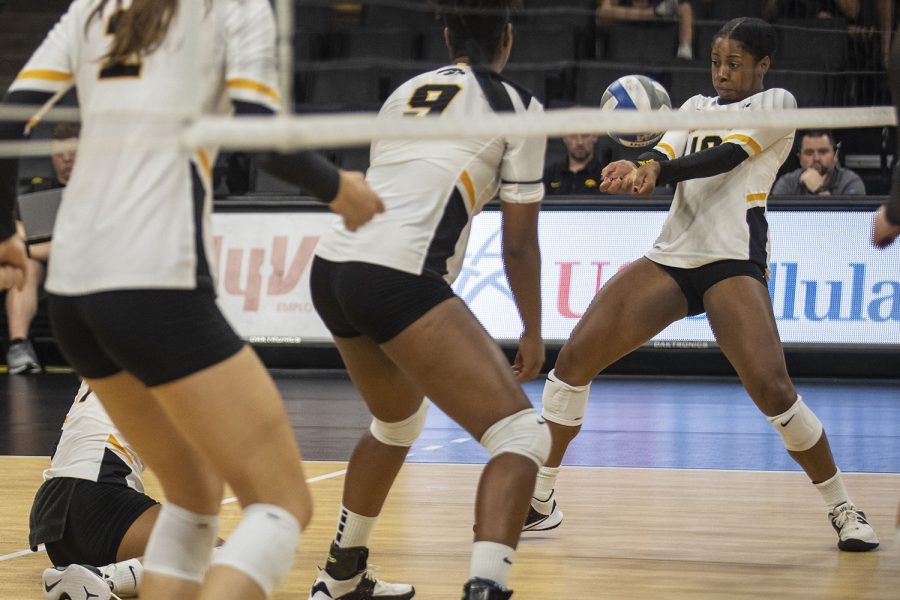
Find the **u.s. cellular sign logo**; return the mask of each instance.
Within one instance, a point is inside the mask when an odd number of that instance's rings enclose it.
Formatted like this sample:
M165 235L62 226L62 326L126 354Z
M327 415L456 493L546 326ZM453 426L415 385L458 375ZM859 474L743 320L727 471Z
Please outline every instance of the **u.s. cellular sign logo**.
M865 213L777 211L769 214L773 250L770 262L769 293L782 339L787 343L900 344L900 244L881 252L867 243L871 216ZM213 254L217 259L219 303L237 329L244 337L293 336L309 341L329 339L329 335L313 309L308 290L309 267L318 238L327 233L334 216L320 213L294 213L286 214L215 214L215 241ZM601 286L652 246L665 218L665 211L607 211L561 212L545 211L541 216L543 336L553 342L564 341ZM479 215L474 221L464 263L453 288L496 339L517 340L522 328L503 267L499 212ZM653 339L655 344L707 342L714 340L704 315L678 321Z

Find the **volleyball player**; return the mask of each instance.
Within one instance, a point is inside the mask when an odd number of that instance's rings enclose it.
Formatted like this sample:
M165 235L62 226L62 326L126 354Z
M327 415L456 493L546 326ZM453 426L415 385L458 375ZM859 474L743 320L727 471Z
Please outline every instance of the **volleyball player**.
M370 534L404 458L426 422L426 396L485 446L491 457L481 476L476 499L475 540L464 598L491 600L511 596L506 586L538 466L542 464L550 445L549 432L518 384L535 376L544 362L540 309L540 266L536 224L544 189L541 180L546 139L474 136L456 141L375 141L367 180L384 200L387 211L355 234L339 225L319 242L311 273L312 301L334 338L351 378L374 416L369 432L361 438L349 462L337 531L326 562L310 592L311 600L369 597L399 600L414 596L412 586L375 583L366 572ZM454 64L414 77L395 90L381 109L382 116L408 115L408 119L477 116L498 112L533 113L543 109L535 97L500 77L513 44L509 13L514 1L444 0L438 4L446 23L445 36ZM509 283L525 328L512 370L501 351L450 286L462 266L471 220L498 191L503 213L503 252Z
M900 163L895 163L894 167L891 191L889 201L880 207L873 218L872 240L873 244L880 248L885 248L891 245L900 234ZM888 70L888 80L896 113L900 118L900 37L893 42ZM900 504L898 504L897 514L895 524L895 545L900 551ZM895 162L900 156L900 137L897 137L897 151L895 155Z
M790 150L794 134L792 129L764 129L756 130L702 130L670 132L635 164L623 160L605 167L601 187L608 192L651 193L657 184L677 183L674 199L663 229L652 250L617 274L600 290L561 351L554 370L550 372L543 393L543 417L551 422L555 447L538 477L532 509L547 516L556 508L552 496L557 473L567 445L575 437L585 414L591 380L616 360L642 345L670 324L685 317L705 312L722 351L736 370L749 395L780 435L791 456L800 464L822 496L842 550L865 551L878 547L876 534L849 497L833 457L821 422L800 398L788 374L767 288L768 241L765 200L778 170ZM681 108L685 111L775 111L796 106L792 94L782 89L764 89L763 80L775 52L776 38L772 27L760 19L740 18L727 23L713 36L711 70L716 97L693 96Z
M872 234L872 240L875 245L881 248L889 246L900 234L900 164L895 164L890 199L886 204L879 208L874 218ZM896 113L900 116L900 41L894 41L888 71L888 78ZM895 162L900 156L900 137L897 138L898 151L895 155ZM900 528L900 510L898 510L898 528Z
M214 111L231 103L239 113L273 113L277 108L273 14L268 0L228 0L200 3L171 0L75 0L14 81L6 102L41 104L74 80L83 117L78 160L56 220L53 257L48 273L49 310L57 341L68 360L100 398L118 428L159 476L168 503L161 508L144 556L143 598L211 598L252 600L267 597L290 568L302 528L309 522L312 506L296 442L277 389L253 351L240 340L216 307L209 263L210 167L215 149L185 149L178 140L189 115ZM359 175L339 172L316 154L268 155L267 165L326 200L352 230L366 222L382 205ZM209 568L218 525L218 513L225 481L233 488L244 509L243 519ZM7 161L0 169L0 233L8 231L6 220L15 170ZM22 124L4 124L0 138L19 138Z
M53 600L87 594L102 600L110 598L112 593L120 597L136 597L143 570L139 557L143 556L150 532L159 514L160 505L145 493L141 475L144 467L140 456L111 422L95 393L83 382L66 416L59 441L52 456L50 468L44 471L44 482L36 494L31 510L29 544L33 550L43 543L54 567L45 569L42 582L46 596Z

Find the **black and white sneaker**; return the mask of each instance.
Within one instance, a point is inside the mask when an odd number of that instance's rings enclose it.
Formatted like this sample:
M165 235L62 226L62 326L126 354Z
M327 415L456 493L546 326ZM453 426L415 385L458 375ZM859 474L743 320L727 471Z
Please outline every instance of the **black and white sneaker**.
M547 500L542 501L532 497L528 515L522 531L544 531L553 529L559 526L563 519L563 512L559 509L553 496L554 492L551 493Z
M464 587L464 594L461 600L508 600L512 595L512 591L491 580L474 577L467 581Z
M53 567L44 570L42 577L44 595L49 600L109 600L113 597L110 584L97 569L91 566L74 564L66 567Z
M329 569L334 569L338 577L350 575L346 578L337 579L325 569L319 569L316 580L311 588L309 600L410 600L416 594L413 585L389 583L376 578L374 574L375 568L367 564L368 547L339 548L333 542L328 555Z
M852 552L863 552L875 549L879 546L879 541L873 529L869 524L864 513L852 504L847 501L830 510L829 514L832 524L839 537L838 546L840 550Z

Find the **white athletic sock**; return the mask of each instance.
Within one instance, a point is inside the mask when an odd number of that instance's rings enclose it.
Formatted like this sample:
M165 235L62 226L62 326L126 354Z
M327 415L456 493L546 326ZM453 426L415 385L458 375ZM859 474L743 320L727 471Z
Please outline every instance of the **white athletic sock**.
M342 506L341 509L335 539L335 543L341 548L359 547L361 546L368 547L369 540L378 517L368 517L357 514Z
M840 470L838 469L834 476L827 480L814 485L822 496L827 508L830 510L839 505L846 502L852 504L843 482Z
M499 543L484 541L477 541L473 544L470 567L470 577L476 577L491 580L505 587L507 586L512 565L516 552L513 548Z
M112 592L121 597L137 597L140 583L143 571L143 566L139 559L130 559L101 567L98 569L108 581L113 583Z
M559 467L541 467L538 472L533 497L539 501L545 502L549 500L553 492L560 469Z

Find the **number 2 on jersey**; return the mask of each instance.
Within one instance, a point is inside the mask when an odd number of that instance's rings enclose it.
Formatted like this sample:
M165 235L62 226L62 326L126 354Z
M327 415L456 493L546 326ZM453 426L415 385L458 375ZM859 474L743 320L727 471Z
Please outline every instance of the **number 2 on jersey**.
M454 84L427 84L418 87L408 101L408 106L414 110L404 113L408 115L417 115L439 114L443 112L454 98L461 91L461 86Z
M99 79L127 78L135 78L140 77L142 66L141 61L137 60L133 62L122 62L109 65L102 68L99 73ZM118 25L125 14L126 10L119 10L110 16L107 25L105 34L112 37L115 33Z

